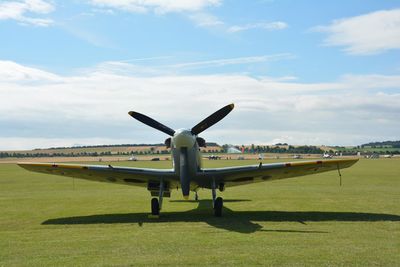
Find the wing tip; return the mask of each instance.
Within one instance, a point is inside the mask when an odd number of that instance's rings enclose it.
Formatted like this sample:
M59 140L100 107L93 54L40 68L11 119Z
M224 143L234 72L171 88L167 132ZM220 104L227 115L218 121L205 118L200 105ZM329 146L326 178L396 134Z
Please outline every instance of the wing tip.
M347 159L343 159L344 161L348 161L353 162L355 163L359 161L359 158L351 158Z
M33 168L37 166L42 166L45 164L43 163L24 162L17 162L17 165L22 168L27 170L31 170Z
M21 167L35 165L33 164L37 164L39 163L27 162L17 162L16 164Z

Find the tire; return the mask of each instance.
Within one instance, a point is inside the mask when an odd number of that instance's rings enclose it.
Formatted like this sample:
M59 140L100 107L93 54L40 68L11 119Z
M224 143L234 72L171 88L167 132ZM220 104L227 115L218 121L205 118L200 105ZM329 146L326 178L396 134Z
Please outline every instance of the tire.
M214 215L217 217L221 217L222 215L223 199L221 197L217 197L219 198L216 198L214 206Z
M153 198L151 201L151 214L154 215L159 215L159 203L157 198Z

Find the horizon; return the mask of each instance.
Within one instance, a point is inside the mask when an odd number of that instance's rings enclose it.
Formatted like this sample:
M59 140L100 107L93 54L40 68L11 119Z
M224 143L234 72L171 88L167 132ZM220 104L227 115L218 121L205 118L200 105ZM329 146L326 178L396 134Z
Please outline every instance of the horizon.
M123 147L130 146L134 147L141 146L165 146L165 143L134 143L130 144L111 144L83 145L78 144L68 147L47 147L37 148L18 150L0 150L0 152L28 151L41 150L71 149L86 148L94 148L99 147L97 148L108 147ZM249 147L254 145L257 146L293 146L297 147L301 146L318 147L332 147L330 148L339 147L361 147L365 145L368 145L372 143L376 143L377 142L373 141L367 143L356 145L343 146L341 145L328 145L318 144L314 145L296 144L283 143L269 144L256 144L258 143L250 144L218 144L220 143L210 141L209 143L214 144L220 147L227 145L233 147ZM396 140L388 140L377 143L393 142L400 142Z
M205 139L224 144L271 144L282 143L308 145L355 146L371 142L400 139L400 62L400 4L395 1L353 0L339 3L331 2L275 0L249 2L245 1L202 0L192 1L124 1L98 0L68 3L42 0L12 0L0 2L0 19L2 47L0 54L0 151L27 150L39 147L70 147L75 144L85 145L125 143L153 143L165 140L165 136L131 118L127 113L132 110L145 114L172 128L191 127L226 104L235 103L235 109L223 120L200 135Z

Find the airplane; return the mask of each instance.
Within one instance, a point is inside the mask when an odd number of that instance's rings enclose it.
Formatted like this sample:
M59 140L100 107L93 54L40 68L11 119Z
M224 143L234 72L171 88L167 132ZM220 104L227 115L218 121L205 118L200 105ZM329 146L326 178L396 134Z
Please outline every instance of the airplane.
M229 104L215 112L190 129L182 129L174 130L155 120L143 114L133 111L127 112L133 118L170 136L165 140L165 144L171 151L173 165L172 169L158 169L93 165L37 163L18 163L18 165L30 171L79 178L88 180L145 187L151 194L151 216L158 217L162 207L164 197L170 197L173 189L181 190L184 199L188 199L190 192L194 192L195 200L199 200L197 190L204 188L211 189L212 201L214 215L218 217L222 216L223 201L222 197L217 197L217 190L222 192L228 187L300 176L347 168L356 163L359 159L345 159L306 161L286 162L265 164L260 162L256 165L215 168L203 168L200 147L205 147L206 141L198 135L221 120L233 110L235 104Z
M328 153L324 153L322 157L322 158L327 159L333 158L333 156Z

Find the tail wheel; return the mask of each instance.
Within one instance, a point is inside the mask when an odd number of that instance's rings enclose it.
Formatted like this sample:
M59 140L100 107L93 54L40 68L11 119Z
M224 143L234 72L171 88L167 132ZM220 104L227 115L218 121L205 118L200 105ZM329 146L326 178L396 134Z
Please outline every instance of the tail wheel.
M157 198L153 198L151 201L151 214L154 215L159 215L160 210L159 207L159 202Z
M221 197L217 197L214 204L214 215L217 217L221 217L222 214L223 200Z

